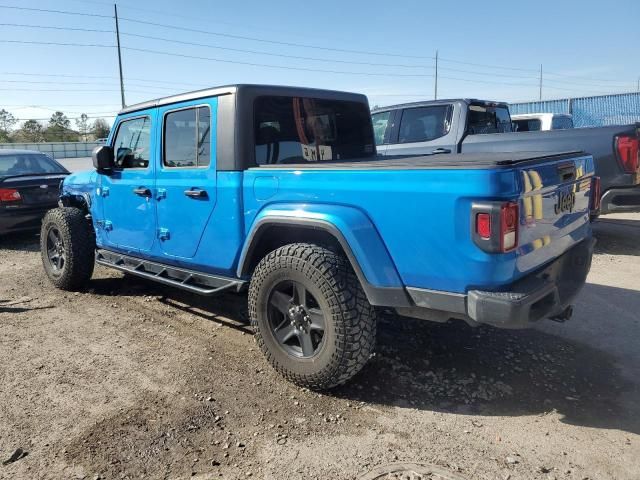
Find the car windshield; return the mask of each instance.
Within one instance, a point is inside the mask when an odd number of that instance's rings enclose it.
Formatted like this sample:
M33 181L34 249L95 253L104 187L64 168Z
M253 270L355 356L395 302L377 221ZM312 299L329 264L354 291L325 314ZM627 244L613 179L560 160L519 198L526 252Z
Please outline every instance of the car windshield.
M277 96L265 96L256 99L254 109L255 127L255 156L257 165L272 164L286 164L325 161L349 160L374 156L376 152L369 110L366 103L320 99Z
M45 155L41 154L0 154L0 176L28 175L66 173L62 167Z

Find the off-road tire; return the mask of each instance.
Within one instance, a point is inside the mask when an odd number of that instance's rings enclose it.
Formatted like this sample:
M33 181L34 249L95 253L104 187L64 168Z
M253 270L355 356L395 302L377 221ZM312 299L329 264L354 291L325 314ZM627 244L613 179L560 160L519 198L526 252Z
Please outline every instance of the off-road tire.
M370 305L360 284L348 260L341 254L313 244L297 243L283 246L269 253L260 261L252 275L248 296L248 309L257 344L274 369L291 382L315 390L329 389L347 381L362 369L372 354L375 344L377 320L375 309ZM303 279L315 290L318 303L325 306L325 328L322 347L313 358L297 358L289 354L278 344L271 330L267 314L269 292L279 282L290 280L299 281Z
M40 239L41 256L46 274L51 282L59 289L70 291L79 290L86 286L93 273L95 260L95 234L89 221L81 209L70 207L61 207L49 211L45 216L42 223ZM60 271L55 272L49 260L47 250L47 237L52 226L58 230L63 241L66 259Z

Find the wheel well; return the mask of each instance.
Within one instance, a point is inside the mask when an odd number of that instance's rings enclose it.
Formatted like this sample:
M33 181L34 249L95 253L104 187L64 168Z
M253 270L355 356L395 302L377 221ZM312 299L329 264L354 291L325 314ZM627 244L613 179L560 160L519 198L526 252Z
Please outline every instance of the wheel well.
M83 195L77 195L65 194L60 197L61 202L64 207L74 207L79 209L86 215L90 214L88 206L87 201Z
M327 248L332 251L345 255L357 272L357 267L334 235L328 231L315 227L273 224L262 227L253 240L247 253L247 256L242 267L241 275L251 275L259 262L263 258L270 252L287 244L296 243L309 243L318 245Z

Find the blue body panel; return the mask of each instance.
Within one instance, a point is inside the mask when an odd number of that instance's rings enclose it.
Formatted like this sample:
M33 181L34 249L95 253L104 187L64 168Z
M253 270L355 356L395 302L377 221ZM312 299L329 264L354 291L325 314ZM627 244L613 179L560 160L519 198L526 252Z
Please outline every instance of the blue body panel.
M240 275L240 261L257 226L272 219L309 220L332 226L346 241L366 280L375 287L415 287L448 292L465 293L472 289L494 290L506 286L555 259L570 248L591 235L589 223L589 191L594 162L589 155L573 158L577 178L558 185L558 162L551 160L528 167L492 168L409 168L403 169L369 168L254 168L244 171L216 171L216 136L211 134L211 164L206 168L164 168L162 161L162 118L167 111L189 106L209 104L214 133L217 102L215 98L156 108L119 117L117 121L146 114L151 117L151 161L148 169L131 169L109 175L86 172L69 176L64 183L64 193L88 195L99 247L185 268L232 277ZM521 208L518 249L506 254L486 253L475 244L472 237L471 209L474 201L516 201ZM555 212L554 207L561 190L574 192L576 200L572 212ZM184 196L184 191L194 188L207 190L207 200L195 200ZM152 188L153 196L145 199L131 194L132 189L141 186ZM167 238L159 239L161 230L169 231ZM111 231L102 227L109 222Z

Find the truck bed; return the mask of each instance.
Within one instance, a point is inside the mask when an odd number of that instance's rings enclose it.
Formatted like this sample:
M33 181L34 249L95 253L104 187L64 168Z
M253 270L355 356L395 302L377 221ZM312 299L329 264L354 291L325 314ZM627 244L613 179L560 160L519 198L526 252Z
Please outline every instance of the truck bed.
M454 154L443 154L410 156L406 155L400 156L384 156L372 158L365 158L346 161L327 161L296 163L287 163L263 165L252 170L275 169L286 169L313 170L318 169L341 170L362 170L375 169L404 170L451 169L473 169L506 168L524 164L575 158L579 151L567 151L565 152L485 152Z

